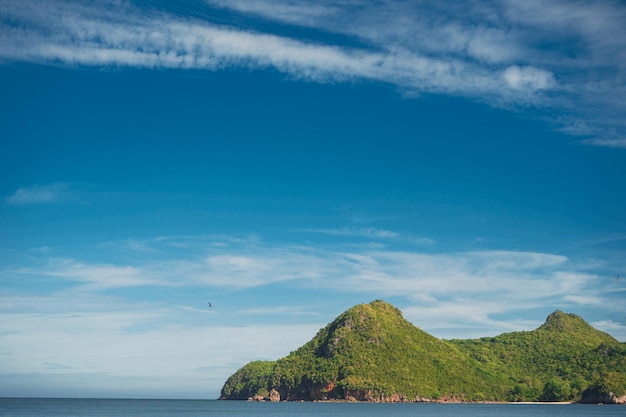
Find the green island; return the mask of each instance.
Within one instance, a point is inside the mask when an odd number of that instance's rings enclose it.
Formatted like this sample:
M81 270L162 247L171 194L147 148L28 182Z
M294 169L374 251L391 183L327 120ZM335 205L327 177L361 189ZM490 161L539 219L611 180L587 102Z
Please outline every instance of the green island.
M544 324L535 330L506 333L495 337L465 340L442 340L428 334L404 319L399 309L381 300L359 305L346 311L317 333L314 338L285 357L274 361L256 361L248 363L228 378L221 391L221 400L419 402L572 402L618 404L626 404L626 343L621 343L608 334L594 328L577 315L556 311L549 315Z

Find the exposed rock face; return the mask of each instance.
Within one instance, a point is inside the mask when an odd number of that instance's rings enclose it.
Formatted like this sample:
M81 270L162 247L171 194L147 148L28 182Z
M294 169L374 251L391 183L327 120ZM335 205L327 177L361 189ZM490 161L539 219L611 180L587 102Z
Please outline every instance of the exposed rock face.
M281 398L280 394L277 390L273 389L272 389L269 394L268 397L269 400L273 402L279 402Z
M614 397L615 401L615 404L626 404L626 395L624 395L620 397Z
M359 402L363 401L368 402L382 402L387 403L410 402L418 402L419 396L414 399L410 400L406 395L399 394L397 393L389 395L381 394L375 394L371 391L355 390L347 390L345 396L345 401L355 402Z
M247 399L249 400L247 401L265 401L266 399L266 398L260 395L256 395Z

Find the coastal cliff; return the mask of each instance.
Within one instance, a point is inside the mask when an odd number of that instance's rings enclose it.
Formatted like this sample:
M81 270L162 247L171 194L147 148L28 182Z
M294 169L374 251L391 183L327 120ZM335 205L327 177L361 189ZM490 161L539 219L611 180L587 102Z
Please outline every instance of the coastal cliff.
M276 361L258 361L247 364L229 378L222 388L221 399L286 401L362 401L379 402L440 401L572 401L614 403L626 403L626 344L619 342L609 335L594 328L578 316L557 311L551 314L543 325L534 331L506 333L496 337L466 340L442 340L434 337L405 320L399 310L386 302L378 300L368 304L358 305L346 311L317 333L313 339L287 356Z

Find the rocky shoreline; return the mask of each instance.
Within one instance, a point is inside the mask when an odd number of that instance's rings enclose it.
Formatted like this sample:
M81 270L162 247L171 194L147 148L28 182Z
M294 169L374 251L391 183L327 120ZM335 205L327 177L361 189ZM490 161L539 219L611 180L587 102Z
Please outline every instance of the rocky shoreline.
M357 399L355 396L349 395L344 399L322 399L310 401L293 399L287 400L281 399L280 393L276 390L272 389L267 396L256 395L247 399L247 401L268 402L330 402L353 403L419 403L458 404L462 403L469 404L517 404L521 405L528 404L542 404L557 405L580 404L611 404L626 405L626 396L617 397L612 393L608 393L600 397L588 398L584 398L580 401L531 402L527 401L514 402L498 401L467 401L462 399L454 398L431 399L418 396L412 400L403 395L397 394L389 396L382 395L378 396L367 395L362 399Z

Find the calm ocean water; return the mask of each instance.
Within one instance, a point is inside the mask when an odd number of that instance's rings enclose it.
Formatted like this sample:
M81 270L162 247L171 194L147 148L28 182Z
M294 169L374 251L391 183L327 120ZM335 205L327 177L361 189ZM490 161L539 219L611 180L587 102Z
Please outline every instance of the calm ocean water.
M597 417L626 416L626 406L518 404L426 404L422 403L408 404L336 403L281 403L233 401L195 400L127 400L103 399L22 399L0 398L0 416L7 417L136 417L171 417L175 416L194 417L300 417L326 416L347 417L450 417L454 416L473 417L522 417L539 416Z

